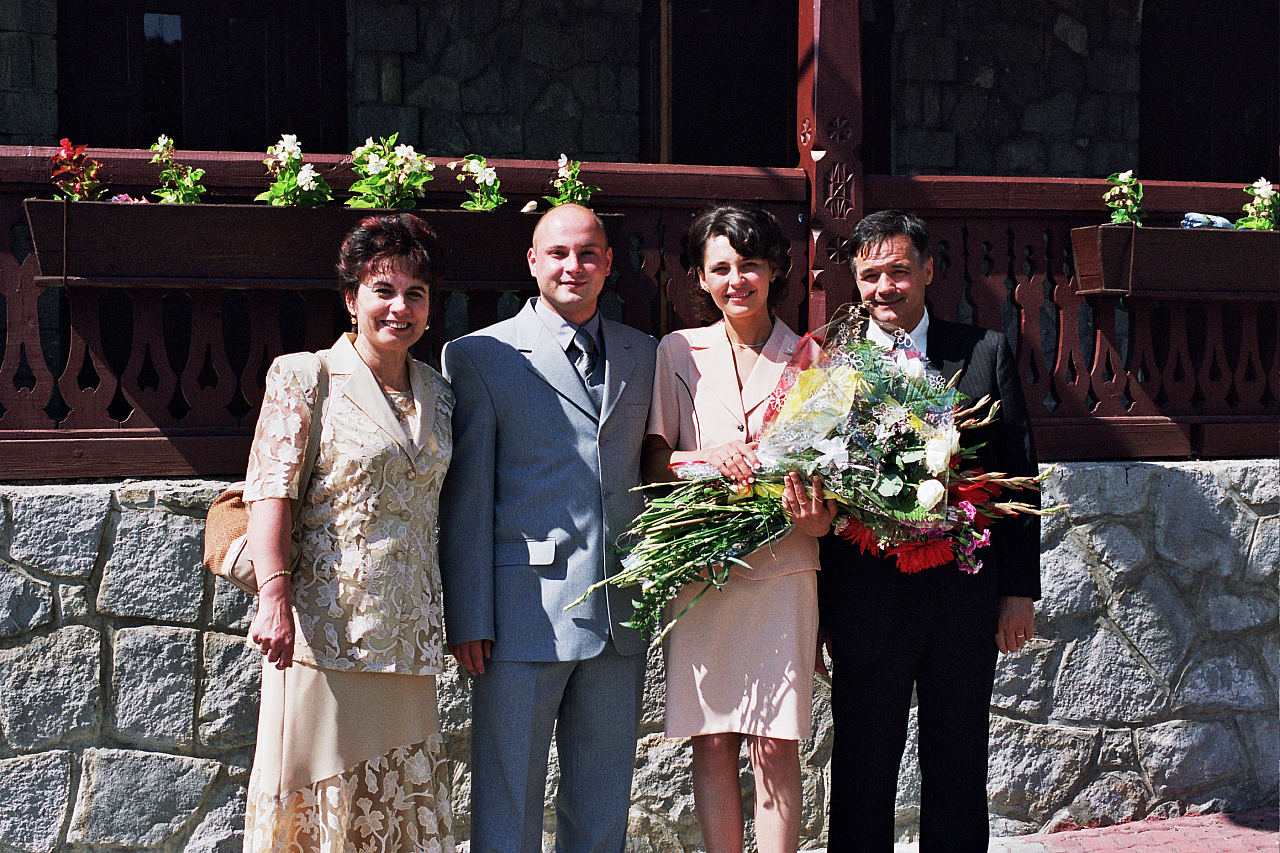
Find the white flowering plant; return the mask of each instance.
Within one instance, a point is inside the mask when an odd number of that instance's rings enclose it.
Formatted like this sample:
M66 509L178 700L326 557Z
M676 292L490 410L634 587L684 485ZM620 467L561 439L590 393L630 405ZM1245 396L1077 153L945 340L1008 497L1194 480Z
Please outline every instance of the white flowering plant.
M562 153L557 164L557 174L550 182L557 195L543 197L552 207L571 203L588 207L592 194L599 192L600 188L582 182L579 178L581 162L569 160L566 154Z
M1144 215L1141 204L1143 193L1143 186L1135 179L1133 169L1113 174L1106 179L1114 186L1104 196L1104 201L1111 210L1111 224L1131 224L1141 226Z
M471 198L460 206L467 210L486 211L494 209L507 201L500 193L500 183L495 170L487 164L486 157L469 153L461 160L448 163L450 170L461 170L456 179L460 182L473 180L477 188L466 191Z
M205 174L205 170L186 166L174 161L174 141L162 133L149 149L154 153L150 163L159 164L163 167L160 175L161 187L151 193L163 203L194 204L201 202L201 196L207 190L199 183Z
M298 206L309 207L332 201L332 189L316 171L312 164L304 163L301 148L294 134L283 134L279 142L267 149L267 157L263 162L274 179L269 189L254 198L258 201L266 201L273 206Z
M1263 177L1244 189L1245 193L1252 196L1252 200L1244 205L1243 210L1246 216L1236 222L1236 229L1257 230L1277 230L1278 208L1275 187Z
M434 162L415 151L412 145L397 144L398 133L376 141L371 137L352 152L352 168L360 178L350 186L353 196L346 201L346 205L355 208L375 208L408 209L416 206L416 199L422 196L425 184L433 178Z

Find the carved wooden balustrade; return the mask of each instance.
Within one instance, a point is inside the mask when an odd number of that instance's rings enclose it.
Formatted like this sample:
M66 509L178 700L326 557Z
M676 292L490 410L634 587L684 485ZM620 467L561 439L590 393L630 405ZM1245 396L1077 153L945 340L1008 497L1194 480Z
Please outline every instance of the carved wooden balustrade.
M925 216L937 245L930 308L940 316L1004 330L1016 346L1043 460L1269 456L1276 452L1277 398L1280 394L1280 295L1232 286L1234 281L1280 275L1269 269L1225 269L1219 298L1081 297L1073 288L1069 229L1103 220L1101 180L862 177L853 160L850 182L821 179L810 221L809 177L804 170L589 164L584 179L603 188L595 208L622 218L613 226L616 276L601 303L604 312L655 334L694 323L687 295L693 282L681 262L681 239L693 213L710 199L754 199L776 211L793 241L791 287L782 318L800 331L824 318L855 294L844 241L861 212L899 206ZM0 148L0 217L8 243L0 261L0 480L138 476L237 475L243 467L267 364L279 352L326 346L347 323L331 281L316 277L267 281L208 278L197 257L182 276L144 280L69 280L66 287L42 287L22 215L21 198L48 195L48 149ZM531 279L480 272L451 266L442 304L417 354L431 361L447 339L514 313L534 287ZM1186 209L1233 216L1245 197L1238 186L1152 183L1144 200L1154 216L1178 219ZM209 170L205 181L216 201L246 201L264 187L260 154L216 153L185 158ZM155 184L146 151L95 152L113 189L140 195ZM553 163L496 160L504 192L517 205L546 191ZM456 208L463 197L448 171L439 171L421 208ZM522 255L525 246L493 244L482 225L467 250ZM352 179L335 157L313 156L339 191ZM336 243L314 249L322 257L336 257Z

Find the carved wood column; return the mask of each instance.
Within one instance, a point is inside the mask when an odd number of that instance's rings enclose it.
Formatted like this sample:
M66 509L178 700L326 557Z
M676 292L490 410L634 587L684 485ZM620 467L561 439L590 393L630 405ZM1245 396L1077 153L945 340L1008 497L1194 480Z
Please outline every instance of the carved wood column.
M808 289L809 293L809 329L824 324L834 310L855 298L854 278L848 266L847 238L854 224L863 216L863 169L859 154L863 136L860 55L860 16L858 0L801 0L799 11L797 107L797 143L800 153L800 167L808 173L811 186L809 226L810 233Z

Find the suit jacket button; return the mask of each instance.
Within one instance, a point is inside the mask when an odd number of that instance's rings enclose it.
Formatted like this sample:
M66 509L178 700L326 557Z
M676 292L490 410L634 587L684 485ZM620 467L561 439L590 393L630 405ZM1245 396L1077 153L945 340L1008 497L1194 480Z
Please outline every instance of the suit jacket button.
M607 489L603 491L603 497L606 499L611 499L613 492Z

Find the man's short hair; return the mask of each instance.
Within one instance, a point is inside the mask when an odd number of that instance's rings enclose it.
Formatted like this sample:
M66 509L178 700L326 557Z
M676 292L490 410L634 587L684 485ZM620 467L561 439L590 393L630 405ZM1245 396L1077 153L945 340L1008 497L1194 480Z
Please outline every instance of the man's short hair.
M917 216L894 209L868 214L855 226L850 238L850 266L856 274L856 260L864 251L876 248L900 236L906 236L913 245L918 263L923 266L930 257L930 241L924 221Z

